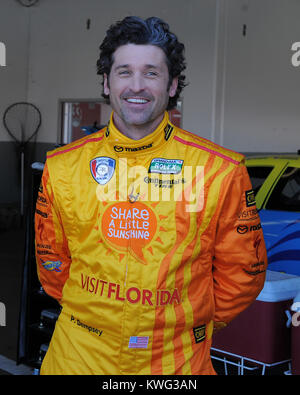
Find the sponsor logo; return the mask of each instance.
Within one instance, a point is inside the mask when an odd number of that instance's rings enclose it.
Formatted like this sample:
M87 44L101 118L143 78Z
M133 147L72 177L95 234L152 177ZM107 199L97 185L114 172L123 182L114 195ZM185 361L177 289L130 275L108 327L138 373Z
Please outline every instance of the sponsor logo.
M237 227L237 232L240 234L244 234L248 232L248 226L244 225L241 225Z
M101 185L104 185L109 182L112 177L114 173L116 164L115 160L109 157L98 157L91 160L90 165L91 174L96 182Z
M129 252L143 263L146 264L142 250L146 245L150 243L156 232L157 224L157 219L151 208L140 202L135 202L133 206L130 202L120 202L108 207L103 214L101 222L101 228L104 239L113 247L119 251L125 251L129 248ZM130 242L131 239L134 242Z
M37 243L37 247L39 248L48 249L52 249L51 245L47 244L43 244Z
M36 211L36 215L37 214L43 217L44 218L48 218L48 214L39 210L40 209L36 209L35 213Z
M259 247L262 246L262 240L260 236L257 236L253 244L253 246L255 249L256 256L257 260L257 263L252 264L251 267L251 268L255 270L248 270L244 269L245 272L250 275L257 275L265 272L265 262L260 260Z
M120 146L114 146L114 150L117 152L123 152L124 148Z
M179 184L183 184L187 182L185 180L184 178L174 179L161 179L157 177L156 178L150 177L149 178L148 176L144 178L144 182L147 184L154 184L155 187L164 188L171 188L175 185Z
M249 274L254 276L265 272L265 264L262 260L262 262L258 262L254 264L251 265L251 268L255 269L256 267L257 269L252 271L244 269L243 269L245 273ZM259 267L262 266L262 268Z
M153 145L153 143L150 143L150 144L138 147L126 147L115 145L114 148L115 152L119 152L118 153L125 151L126 152L135 152L151 148Z
M245 192L246 204L247 208L248 207L252 206L256 204L255 198L255 194L253 189L251 190L249 190Z
M256 225L253 225L249 227L245 225L241 225L237 227L237 232L240 234L244 234L248 232L249 231L257 231L261 229L261 223L260 223Z
M50 271L61 272L60 266L61 268L62 262L60 261L50 261L42 262L41 260L42 265L46 270Z
M52 251L46 250L37 250L37 254L40 255L45 255L52 254Z
M149 173L170 174L178 174L181 172L183 164L183 160L173 159L154 158L151 162L150 165L149 169Z
M165 140L168 141L168 139L169 139L174 128L169 123L165 128L164 130L165 134Z
M163 306L176 304L180 304L181 300L179 292L177 289L158 289L154 291L147 289L142 289L137 287L123 288L120 284L93 277L88 276L81 273L81 286L82 290L98 296L99 297L105 297L109 299L113 299L120 302L127 302L133 304L139 304L151 306Z
M241 221L244 221L253 220L257 218L258 218L258 210L255 208L251 208L246 210L241 211L238 215L238 219Z
M37 200L37 204L39 204L41 206L46 207L48 206L47 201L47 199L39 194L38 193Z
M146 348L148 347L149 337L150 336L130 336L128 347L129 348Z
M205 331L206 325L201 325L201 326L194 328L193 329L194 336L196 344L202 342L205 338Z
M265 272L265 270L247 271L249 270L243 269L245 273L249 274L250 275L255 276L257 275ZM264 265L264 264L262 261L260 264Z

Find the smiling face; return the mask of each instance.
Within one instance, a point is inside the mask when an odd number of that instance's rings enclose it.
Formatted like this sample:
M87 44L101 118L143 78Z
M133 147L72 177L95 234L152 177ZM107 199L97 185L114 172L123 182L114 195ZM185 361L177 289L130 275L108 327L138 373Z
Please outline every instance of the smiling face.
M110 97L110 102L114 112L114 122L120 131L130 137L135 139L139 139L155 130L163 118L170 97L175 96L178 82L176 77L174 78L169 88L169 74L164 51L158 47L151 45L142 45L128 44L120 47L114 52L112 67L109 76L104 75L104 93Z

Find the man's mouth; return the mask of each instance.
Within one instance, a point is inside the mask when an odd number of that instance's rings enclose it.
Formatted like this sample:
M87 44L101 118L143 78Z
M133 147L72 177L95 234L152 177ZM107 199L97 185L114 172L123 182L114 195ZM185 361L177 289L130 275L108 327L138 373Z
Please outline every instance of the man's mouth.
M137 104L145 104L149 102L149 100L142 98L125 98L126 101L130 103Z

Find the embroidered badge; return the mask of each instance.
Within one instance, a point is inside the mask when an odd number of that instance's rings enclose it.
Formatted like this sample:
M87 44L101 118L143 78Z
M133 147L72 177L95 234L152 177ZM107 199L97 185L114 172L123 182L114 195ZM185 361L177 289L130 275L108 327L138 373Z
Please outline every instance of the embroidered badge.
M246 204L247 208L248 207L252 206L256 204L255 197L255 193L253 189L251 190L249 190L245 192Z
M195 340L196 343L198 343L202 342L205 338L205 333L206 325L201 325L201 326L194 328L193 329Z
M148 346L149 336L131 336L129 340L129 344L128 347L131 348L147 348Z
M60 266L62 265L62 262L58 261L50 261L42 262L41 260L42 265L46 270L50 271L61 272Z
M111 179L113 175L115 170L116 162L115 160L109 157L98 157L93 159L90 163L90 167L91 173L96 182L100 184L101 185L105 185Z
M175 159L171 159L155 158L151 161L149 169L149 173L170 174L178 174L181 172L183 164L183 160Z

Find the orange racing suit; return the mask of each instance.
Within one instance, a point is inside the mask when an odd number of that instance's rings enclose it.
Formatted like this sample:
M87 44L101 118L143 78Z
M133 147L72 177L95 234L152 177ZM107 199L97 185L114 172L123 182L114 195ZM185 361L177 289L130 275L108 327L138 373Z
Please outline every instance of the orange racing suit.
M227 324L253 301L263 287L267 262L264 240L253 192L242 155L226 149L172 125L166 113L157 130L140 140L131 140L116 130L112 116L107 128L48 153L37 201L35 219L37 265L40 282L47 293L58 300L62 307L49 348L42 365L41 374L215 374L210 358L213 327L220 327Z

